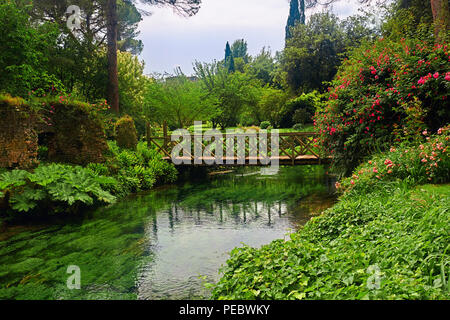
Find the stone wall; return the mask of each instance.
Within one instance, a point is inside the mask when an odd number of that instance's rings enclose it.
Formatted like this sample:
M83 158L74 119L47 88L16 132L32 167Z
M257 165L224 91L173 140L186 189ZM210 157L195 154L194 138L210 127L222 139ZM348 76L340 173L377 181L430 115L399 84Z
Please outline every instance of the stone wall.
M35 166L37 162L38 138L36 131L34 128L35 117L28 112L26 107L18 105L12 105L0 101L0 167L7 168L29 168Z
M82 104L51 104L51 109L41 111L38 115L31 112L29 107L20 104L16 105L0 100L0 167L7 168L30 168L37 165L38 147L38 134L50 133L48 141L48 161L85 165L89 163L96 163L104 161L103 153L108 149L101 121L97 118Z
M78 106L59 104L54 105L54 113L52 116L53 130L54 134L49 142L48 149L48 157L50 161L71 163L76 164L85 165L89 163L96 163L103 162L104 158L103 154L108 148L105 135L100 121Z

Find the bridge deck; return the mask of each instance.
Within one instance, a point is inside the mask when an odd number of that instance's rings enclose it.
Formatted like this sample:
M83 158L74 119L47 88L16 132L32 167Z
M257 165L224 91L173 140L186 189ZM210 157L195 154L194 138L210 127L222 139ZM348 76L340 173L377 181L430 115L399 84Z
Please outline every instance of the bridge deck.
M294 161L288 156L279 156L275 158L279 160L279 165L308 165L327 164L331 162L331 157L323 158L319 158L313 155L302 155L296 157ZM223 164L220 164L220 166L265 166L261 162L261 160L265 160L264 158L256 157L246 157L244 163L238 163L238 157L222 157ZM212 166L206 162L212 163L216 159L212 157L200 157L197 159L201 160L201 164L194 164L194 161L189 157L177 157L175 160L183 162L179 166ZM163 157L164 160L172 162L172 159L169 157ZM218 165L214 163L213 165ZM233 163L226 163L231 162Z

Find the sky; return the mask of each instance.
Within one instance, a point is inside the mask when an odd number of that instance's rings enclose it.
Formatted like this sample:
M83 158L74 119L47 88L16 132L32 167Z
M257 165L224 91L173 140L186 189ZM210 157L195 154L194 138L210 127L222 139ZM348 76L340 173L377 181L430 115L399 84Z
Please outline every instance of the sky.
M145 60L145 74L171 72L179 66L185 74L189 75L193 73L192 65L195 60L206 62L224 59L225 44L228 40L231 44L238 39L246 39L250 56L260 52L263 47L270 47L273 52L282 50L284 46L285 27L289 11L289 0L202 0L202 6L197 15L187 18L177 16L172 9L146 6L142 8L153 13L149 16L145 16L139 27L141 33L139 37L144 43L144 49L139 59ZM343 18L356 13L359 7L356 0L342 0L335 3L328 9ZM307 17L316 11L323 10L323 7L306 11Z

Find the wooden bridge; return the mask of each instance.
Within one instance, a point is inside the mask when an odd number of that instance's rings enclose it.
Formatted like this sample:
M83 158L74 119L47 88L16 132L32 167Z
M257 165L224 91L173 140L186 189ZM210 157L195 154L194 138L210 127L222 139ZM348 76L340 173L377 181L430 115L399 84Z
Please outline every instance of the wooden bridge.
M316 144L317 133L311 132L299 132L279 133L273 136L269 132L265 136L258 133L243 133L223 134L216 136L199 135L191 134L183 137L190 149L181 156L178 152L172 160L172 152L175 147L180 144L181 138L177 141L172 141L168 134L163 137L147 137L150 146L155 147L165 160L173 162L175 165L186 166L208 166L212 165L235 166L260 166L269 165L268 158L273 163L274 159L281 165L307 165L326 164L330 163L331 158L321 154ZM200 156L195 156L194 141L201 147ZM215 145L218 141L223 148L221 152L215 151ZM233 156L228 156L226 151L233 147ZM260 152L262 144L264 151ZM273 137L277 137L277 143ZM206 150L208 155L204 156ZM219 158L219 164L216 162Z

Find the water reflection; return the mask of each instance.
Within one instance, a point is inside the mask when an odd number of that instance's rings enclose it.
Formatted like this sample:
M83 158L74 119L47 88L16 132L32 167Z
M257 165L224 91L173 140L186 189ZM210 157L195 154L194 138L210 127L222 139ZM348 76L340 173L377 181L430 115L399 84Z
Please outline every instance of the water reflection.
M130 196L114 205L93 210L80 217L35 226L17 226L4 228L0 242L0 299L133 299L189 299L207 297L200 275L210 282L219 279L218 271L232 249L245 244L257 247L285 237L289 230L294 230L333 203L333 182L326 178L321 167L282 167L277 175L265 175L251 169L203 180L164 187L145 194ZM67 265L79 265L82 272L82 290L67 290Z
M226 260L230 251L234 248L244 244L256 247L266 244L275 239L286 238L287 234L305 223L314 215L332 205L334 198L331 194L333 190L322 174L305 174L299 175L299 169L284 168L278 176L264 176L256 172L234 174L201 184L187 186L193 192L186 192L185 187L177 187L177 192L172 194L165 209L159 211L147 229L153 232L147 234L150 243L156 244L153 248L155 254L152 263L142 267L139 273L138 288L138 298L143 299L195 299L209 296L202 284L204 277L211 283L219 279L218 269Z

